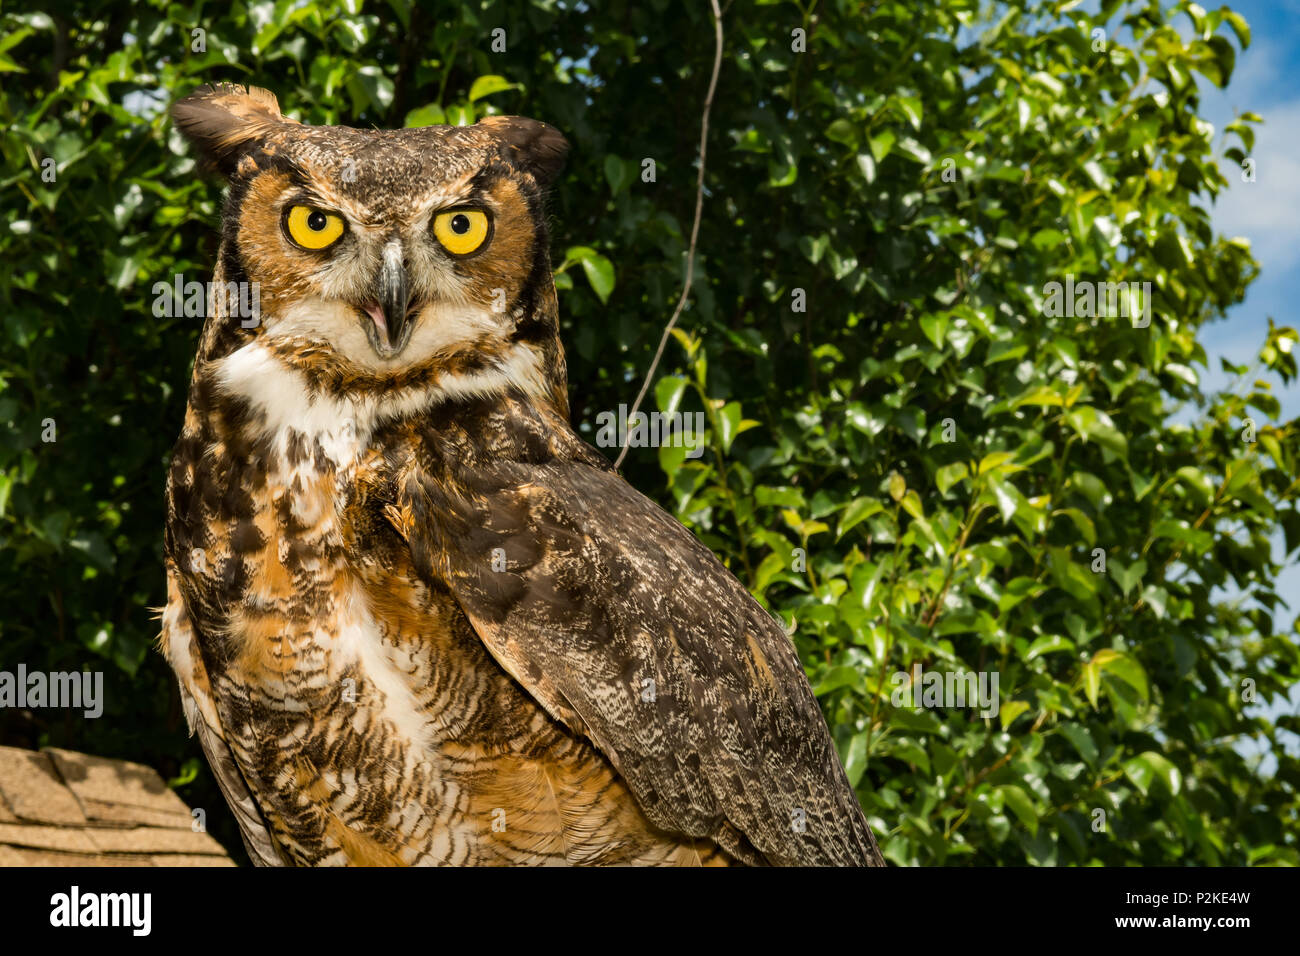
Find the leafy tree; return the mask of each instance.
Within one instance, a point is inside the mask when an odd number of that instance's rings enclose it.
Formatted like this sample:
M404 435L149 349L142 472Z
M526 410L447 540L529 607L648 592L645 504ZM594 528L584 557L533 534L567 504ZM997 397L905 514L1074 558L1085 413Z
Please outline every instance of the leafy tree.
M1095 14L1065 2L811 2L726 4L724 57L710 119L703 211L690 299L650 393L657 409L703 413L708 428L701 458L683 448L631 449L624 472L696 531L792 630L885 855L899 863L1296 863L1299 763L1282 739L1300 720L1261 716L1300 679L1296 621L1276 591L1275 538L1289 557L1300 545L1296 497L1300 437L1260 374L1294 381L1296 330L1274 326L1236 388L1206 394L1199 331L1240 300L1258 270L1247 241L1215 235L1207 208L1252 152L1254 114L1241 114L1218 155L1199 111L1198 79L1225 86L1251 33L1231 9L1104 0ZM631 403L683 282L696 193L699 109L714 61L714 29L707 4L661 1L186 3L65 0L38 12L0 13L0 294L0 573L2 662L52 670L106 668L106 717L0 711L4 741L69 746L160 766L233 849L238 841L183 720L148 609L163 602L161 485L201 320L154 316L154 283L206 278L215 247L219 187L203 180L165 115L168 102L204 81L229 80L267 86L303 122L390 126L469 122L495 111L538 116L565 131L574 150L551 203L575 424L595 441L599 414ZM976 707L908 707L895 674L996 673L1001 704L988 718ZM1066 302L1050 283L1149 283L1149 296ZM1262 741L1274 765L1243 755L1244 739ZM1170 423L1178 408L1196 411L1192 425Z

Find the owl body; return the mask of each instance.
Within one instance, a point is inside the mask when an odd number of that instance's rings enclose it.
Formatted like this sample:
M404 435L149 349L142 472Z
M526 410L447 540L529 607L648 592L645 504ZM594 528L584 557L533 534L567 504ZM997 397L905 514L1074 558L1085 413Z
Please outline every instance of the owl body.
M196 359L187 412L168 475L168 599L160 642L179 680L186 712L257 863L297 865L879 863L878 853L788 639L748 593L686 530L620 479L570 428L541 193L563 159L563 138L542 123L498 117L471 127L379 132L304 127L283 118L269 93L224 86L203 89L176 107L177 124L231 182L215 284L258 282L262 316L252 328L213 304Z
M724 859L714 845L654 832L605 757L553 718L493 660L449 591L420 579L405 542L383 512L397 477L392 463L412 459L420 442L397 408L309 398L305 383L254 342L218 362L219 396L202 417L214 430L187 427L177 448L170 497L174 513L202 515L195 547L181 557L170 597L166 650L193 699L213 702L206 724L223 727L224 739L274 841L273 861L314 864L696 863ZM266 408L265 431L224 422ZM609 837L565 846L565 832L575 830ZM190 627L185 607L195 608L201 628ZM223 633L224 640L201 642L199 633Z

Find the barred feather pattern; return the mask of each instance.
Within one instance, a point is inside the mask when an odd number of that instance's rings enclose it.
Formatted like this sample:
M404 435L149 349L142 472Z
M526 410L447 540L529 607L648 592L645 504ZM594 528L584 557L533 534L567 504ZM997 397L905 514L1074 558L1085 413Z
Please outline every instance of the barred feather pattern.
M520 117L489 117L472 126L370 132L290 123L269 93L218 84L177 103L174 117L208 162L231 179L213 285L253 281L262 287L260 322L237 322L214 293L196 359L183 426L168 469L165 546L168 592L159 644L179 679L182 702L255 863L267 865L882 865L881 858L789 637L727 569L680 524L627 484L572 429L542 196L568 146L555 129ZM378 248L397 242L416 297L410 343L400 355L381 357L366 344ZM431 211L472 202L493 210L492 240L483 254L450 259L435 252L427 231ZM307 197L350 221L337 261L294 248L282 234L281 212Z
M397 500L386 456L371 452L343 465L329 455L330 438L295 431L247 443L234 425L250 413L242 402L199 387L197 401L214 400L178 444L169 485L171 580L162 641L188 700L199 701L192 718L258 863L383 865L454 864L666 864L728 861L721 849L651 826L621 778L599 750L554 718L494 661L448 588L417 573L408 546L385 513ZM246 812L251 793L258 812ZM252 823L260 814L265 835Z

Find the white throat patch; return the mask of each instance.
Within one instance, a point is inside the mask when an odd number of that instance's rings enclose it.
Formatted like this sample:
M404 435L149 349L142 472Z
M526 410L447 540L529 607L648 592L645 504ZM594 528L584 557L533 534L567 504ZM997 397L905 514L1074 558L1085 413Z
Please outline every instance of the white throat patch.
M537 354L525 345L516 344L498 366L469 373L445 373L432 384L338 398L311 390L303 373L285 363L257 340L218 361L217 378L221 391L244 398L263 419L263 435L274 439L279 452L287 443L291 430L321 442L326 453L340 467L353 462L380 424L418 414L441 400L499 393L513 386L535 395L545 395L545 380Z

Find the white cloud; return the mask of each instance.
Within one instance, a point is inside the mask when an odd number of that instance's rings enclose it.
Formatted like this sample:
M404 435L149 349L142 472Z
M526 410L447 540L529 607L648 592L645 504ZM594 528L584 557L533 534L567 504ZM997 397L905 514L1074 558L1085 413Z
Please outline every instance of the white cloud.
M1218 230L1229 236L1244 236L1252 242L1253 252L1265 269L1285 268L1300 262L1300 100L1260 109L1266 123L1257 127L1255 149L1249 154L1255 161L1256 182L1243 183L1238 170L1227 169L1230 188L1219 195L1213 209L1213 220Z
M1242 111L1255 111L1265 120L1256 126L1255 148L1248 155L1255 160L1256 182L1242 183L1241 172L1228 161L1220 161L1230 184L1211 207L1215 230L1227 236L1243 236L1251 241L1253 252L1263 267L1265 277L1273 270L1285 270L1300 263L1300 136L1300 97L1296 97L1294 83L1280 81L1293 75L1291 44L1257 36L1248 51L1241 53L1228 90L1218 90L1206 82L1200 83L1201 114L1220 131ZM1226 142L1240 145L1234 135Z

